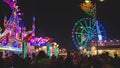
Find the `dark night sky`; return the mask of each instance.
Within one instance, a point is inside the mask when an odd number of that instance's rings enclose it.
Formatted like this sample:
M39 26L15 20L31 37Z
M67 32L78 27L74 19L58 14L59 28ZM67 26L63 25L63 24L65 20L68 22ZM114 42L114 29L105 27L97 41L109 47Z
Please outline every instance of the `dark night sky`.
M27 28L27 30L31 30L32 18L32 16L36 16L36 36L47 36L55 39L53 40L55 41L62 47L66 48L70 50L74 48L74 44L72 42L71 34L72 28L75 22L80 18L86 16L83 11L82 12L79 6L81 1L83 0L17 0L19 1L18 3L22 12L24 12L24 17L25 25ZM98 2L96 2L97 6L97 19L102 22L107 32L107 37L109 38L116 39L120 39L120 32L119 30L120 22L119 18L120 14L119 0L112 1L114 0L106 0L102 3ZM10 8L1 0L0 1L0 26L3 27L3 19L5 15L8 17L10 16L10 12L11 12Z

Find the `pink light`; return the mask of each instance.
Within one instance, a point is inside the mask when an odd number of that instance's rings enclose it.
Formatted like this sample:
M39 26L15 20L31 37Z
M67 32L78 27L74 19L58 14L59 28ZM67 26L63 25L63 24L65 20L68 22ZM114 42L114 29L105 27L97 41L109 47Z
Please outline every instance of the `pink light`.
M39 37L37 41L41 41L42 39L42 37L40 37L40 39Z
M21 13L18 13L18 15L21 15Z
M74 35L72 35L72 38L74 38Z
M42 37L39 38L42 39Z
M14 1L16 0L12 0Z
M74 34L74 32L71 33Z
M72 30L74 31L74 27Z

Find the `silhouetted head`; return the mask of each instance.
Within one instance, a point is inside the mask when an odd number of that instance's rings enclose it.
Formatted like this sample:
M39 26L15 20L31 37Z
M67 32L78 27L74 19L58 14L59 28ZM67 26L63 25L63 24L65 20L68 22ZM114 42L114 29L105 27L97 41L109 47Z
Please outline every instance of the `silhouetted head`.
M2 58L2 56L3 52L0 52L0 58Z
M37 59L47 58L47 56L45 52L44 51L40 51L37 56Z

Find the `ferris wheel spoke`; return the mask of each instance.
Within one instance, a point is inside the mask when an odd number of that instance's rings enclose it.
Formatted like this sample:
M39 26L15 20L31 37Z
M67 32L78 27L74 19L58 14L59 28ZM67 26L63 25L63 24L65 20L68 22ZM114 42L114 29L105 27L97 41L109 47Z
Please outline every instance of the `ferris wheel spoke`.
M98 35L93 35L93 38L96 38L97 36Z
M86 20L84 18L85 27L88 27ZM86 30L88 31L87 28Z
M89 31L89 29L87 28L85 28L85 32L88 33Z
M97 32L96 31L92 34L97 35Z
M87 33L87 31L83 24L81 22L80 24L84 29L86 31Z
M93 23L92 30L96 29L96 25L94 24Z
M97 31L98 30L93 30L93 33L96 33Z
M80 25L81 27L85 27L84 26L81 22Z
M84 44L86 48L87 43L89 39L87 39Z
M80 34L81 35L83 33L75 32L75 34Z
M102 33L105 31L100 31Z
M92 30L95 30L96 29L96 25L94 23L91 27Z
M87 33L83 33L83 35L88 36L88 34Z
M99 29L102 28L102 24L101 23L98 27Z
M90 19L90 27L92 27L92 21Z
M91 29L93 33L94 32L98 32L97 31L95 27Z

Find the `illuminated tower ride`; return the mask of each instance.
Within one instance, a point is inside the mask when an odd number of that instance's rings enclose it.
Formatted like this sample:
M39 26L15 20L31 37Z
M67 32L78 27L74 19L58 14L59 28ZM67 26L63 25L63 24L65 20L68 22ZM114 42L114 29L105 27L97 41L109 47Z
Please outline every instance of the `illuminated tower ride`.
M2 34L0 38L0 42L3 44L0 44L4 47L0 49L10 50L17 51L21 51L20 46L21 48L22 42L21 44L22 41L20 37L21 37L20 33L21 35L21 26L20 28L21 21L20 23L21 20L20 15L21 15L19 7L17 4L17 0L10 0L12 1L8 0L3 0L4 2L8 4L12 11L10 18L8 20L6 16L4 18L4 25L5 29ZM7 48L4 48L5 47Z
M78 50L82 50L87 49L87 51L91 51L91 45L92 47L91 43L93 42L97 42L98 43L93 46L103 45L102 44L103 40L106 39L106 32L104 28L100 22L96 19L96 4L94 4L89 0L89 3L88 0L84 0L87 1L81 4L80 5L81 9L87 14L89 14L87 15L91 17L81 18L77 21L73 27L72 31L72 35L73 41Z
M32 30L28 31L26 31L26 27L24 26L24 22L22 18L21 18L22 13L20 13L20 10L18 5L17 4L17 0L3 0L4 2L8 4L12 11L10 18L7 19L7 16L4 17L4 25L5 29L3 32L1 27L0 29L0 50L2 50L8 52L13 51L18 53L18 52L23 54L23 58L25 58L27 53L36 52L39 48L39 50L43 48L42 47L44 48L44 46L49 46L45 48L48 48L44 50L46 51L47 50L49 57L50 55L51 47L51 43L53 39L49 37L35 37L35 16L33 16L32 26Z

